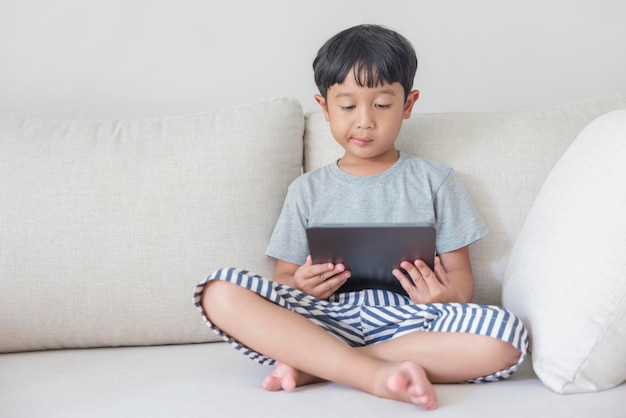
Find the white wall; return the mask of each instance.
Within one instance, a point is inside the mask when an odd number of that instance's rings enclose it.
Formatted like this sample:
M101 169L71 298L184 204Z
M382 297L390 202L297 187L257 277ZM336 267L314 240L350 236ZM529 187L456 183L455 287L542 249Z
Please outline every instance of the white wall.
M300 3L294 0L235 1L185 0L0 0L0 112L18 112L84 105L106 116L162 116L210 110L276 96L293 96L300 100L306 111L315 109L311 62L321 44L340 29L360 23L381 23L399 30L415 44L420 62L415 86L423 92L417 112L502 110L539 107L626 91L626 2L619 0L439 0L318 0Z

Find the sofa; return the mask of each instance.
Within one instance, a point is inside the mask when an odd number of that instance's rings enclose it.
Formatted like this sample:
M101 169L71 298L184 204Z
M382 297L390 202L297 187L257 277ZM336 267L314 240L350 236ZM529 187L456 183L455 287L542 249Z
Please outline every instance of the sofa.
M271 277L274 261L263 254L290 182L302 173L335 161L341 154L320 111L304 114L300 104L292 98L275 98L207 113L164 118L116 120L80 119L68 112L1 116L0 127L0 417L351 417L412 416L421 412L416 406L378 398L335 383L321 383L286 392L266 392L259 384L272 367L258 365L229 347L204 325L192 301L194 285L219 267L238 266ZM470 247L476 283L474 303L506 305L527 324L531 337L531 354L512 378L498 383L436 385L440 408L427 414L434 417L485 416L534 417L625 417L626 409L626 191L626 93L545 108L503 112L414 113L402 128L397 147L413 154L451 164L465 183L490 229L490 235Z

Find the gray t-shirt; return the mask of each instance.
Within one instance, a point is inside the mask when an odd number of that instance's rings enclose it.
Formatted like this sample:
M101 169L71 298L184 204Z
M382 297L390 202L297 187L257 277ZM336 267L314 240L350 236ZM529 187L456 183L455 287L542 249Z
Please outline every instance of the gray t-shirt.
M487 235L488 230L465 188L450 166L401 153L398 161L385 172L371 176L356 176L345 173L334 163L300 176L289 187L283 208L266 251L266 255L299 265L304 263L309 252L306 236L306 227L322 224L371 223L432 223L437 230L436 241L438 254L449 252L465 246Z

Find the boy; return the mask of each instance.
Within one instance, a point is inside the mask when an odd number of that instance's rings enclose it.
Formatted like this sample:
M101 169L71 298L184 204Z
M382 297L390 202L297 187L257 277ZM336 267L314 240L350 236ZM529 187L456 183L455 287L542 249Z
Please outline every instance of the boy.
M412 45L400 34L380 26L362 25L338 33L321 48L314 62L315 79L321 94L314 96L329 123L333 137L346 151L338 162L297 178L291 185L266 253L277 260L273 281L236 269L220 269L196 287L195 302L209 326L238 349L261 363L279 363L262 384L268 390L292 390L297 386L329 379L376 395L414 403L425 409L435 409L438 401L432 383L499 380L508 377L525 358L528 340L526 330L519 320L502 308L470 304L474 288L468 246L488 232L460 181L448 166L406 155L394 147L403 119L408 119L420 92L411 88L418 63ZM433 271L421 260L405 260L393 273L409 297L379 289L367 289L346 293L335 292L351 275L342 264L312 265L304 229L310 225L326 223L383 223L432 222L437 227L437 255Z

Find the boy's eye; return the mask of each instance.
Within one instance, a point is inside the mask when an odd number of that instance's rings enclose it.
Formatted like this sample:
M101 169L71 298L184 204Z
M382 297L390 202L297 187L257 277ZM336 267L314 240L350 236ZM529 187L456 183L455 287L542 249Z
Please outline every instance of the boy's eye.
M389 104L376 104L375 107L379 109L387 109L391 107L391 105Z
M353 105L343 105L345 106L340 106L341 109L345 111L349 111L354 109L356 107Z

